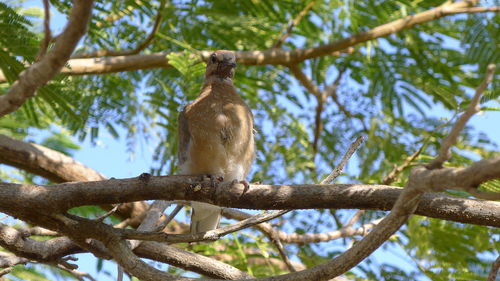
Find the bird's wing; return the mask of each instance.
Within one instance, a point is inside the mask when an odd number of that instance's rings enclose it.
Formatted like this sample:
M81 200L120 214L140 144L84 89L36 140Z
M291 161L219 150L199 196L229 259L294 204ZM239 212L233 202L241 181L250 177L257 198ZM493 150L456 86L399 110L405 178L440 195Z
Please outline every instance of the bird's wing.
M189 154L188 150L191 137L189 131L189 127L188 122L185 115L186 108L184 108L182 112L181 111L178 117L178 165L180 166L187 161L188 156Z

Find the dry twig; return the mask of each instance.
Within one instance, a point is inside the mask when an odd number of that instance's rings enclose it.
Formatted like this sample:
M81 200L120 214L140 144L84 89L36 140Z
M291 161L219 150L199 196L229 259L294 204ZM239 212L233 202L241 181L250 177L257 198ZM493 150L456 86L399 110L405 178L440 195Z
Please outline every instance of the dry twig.
M165 0L161 0L153 26L148 36L132 50L100 50L92 52L86 53L78 53L70 57L73 59L90 58L110 56L124 56L133 55L137 54L149 46L153 40L160 27L161 23L163 19L162 11L165 5Z
M105 219L113 214L118 210L121 205L122 204L116 204L113 208L104 214L95 219L95 220L101 222L105 220L103 219Z
M311 0L304 8L290 23L286 29L282 32L281 33L283 34L279 39L274 45L273 48L280 48L285 41L291 34L294 27L298 25L301 20L315 4L316 0Z
M430 163L425 166L429 169L435 169L442 168L444 162L451 158L451 147L456 144L459 135L462 130L465 126L469 119L476 113L480 110L479 104L481 95L486 89L491 82L493 78L496 67L496 64L489 64L486 73L485 78L481 84L477 89L471 101L469 106L463 114L459 117L448 136L442 141L440 150L438 156Z
M192 234L168 234L161 232L145 232L136 230L124 229L120 229L119 232L122 238L129 239L144 240L161 242L178 243L187 242L210 241L219 239L226 235L255 225L264 222L268 221L282 215L290 210L282 210L280 211L275 211L256 215L231 225L202 233Z
M46 53L50 42L52 38L51 34L50 25L50 5L49 0L43 0L44 10L44 38L41 42L40 44L40 48L39 52L35 61L37 61L41 60Z
M500 256L498 256L496 260L493 263L491 267L491 268L487 281L493 281L497 280L496 278L499 270L500 268Z
M412 155L408 156L402 164L398 166L395 166L389 173L382 181L383 184L390 185L402 171L406 168L411 165L411 164L422 152L427 144L427 143L428 142L424 141L418 150L413 153Z
M343 157L340 163L335 168L325 179L320 182L320 184L331 184L343 171L344 167L347 162L352 156L353 154L359 147L364 140L364 136L358 136L355 141L351 144L346 153Z

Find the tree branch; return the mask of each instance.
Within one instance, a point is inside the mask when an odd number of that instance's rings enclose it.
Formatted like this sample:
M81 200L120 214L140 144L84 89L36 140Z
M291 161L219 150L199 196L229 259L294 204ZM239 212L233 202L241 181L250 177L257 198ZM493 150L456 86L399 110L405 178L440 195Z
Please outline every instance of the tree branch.
M211 241L219 239L228 234L253 226L273 219L289 211L290 210L285 210L281 211L277 211L255 215L231 225L201 233L193 234L169 234L161 232L152 232L128 229L121 229L117 230L120 234L122 238L129 239L145 240L152 241L174 243L190 242Z
M170 204L169 202L160 200L156 200L150 207L145 217L137 229L137 231L147 232L156 230L157 224L162 216L165 210ZM139 244L140 246L141 241L137 240L133 240L135 241L130 241L130 246L133 251Z
M1 277L9 273L13 270L13 267L7 267L9 268L0 269L0 277Z
M228 207L255 209L299 209L336 208L389 210L402 192L401 188L380 185L346 184L324 185L253 185L244 193L244 186L237 184L229 187L225 184L217 184L213 187L208 179L200 182L199 177L181 176L152 176L146 182L138 178L103 180L105 181L67 183L45 186L0 183L0 212L27 220L31 215L40 216L39 210L66 210L70 208L86 205L115 204L125 202L160 199L169 200L198 201ZM439 194L426 194L415 212L420 215L466 223L500 227L500 203L496 202L474 200ZM494 178L500 178L500 157L480 161L467 168L451 168L429 171L432 175L417 183L425 187L440 187L457 186L462 187L477 186L480 182Z
M427 144L427 143L428 142L424 141L420 148L411 155L406 158L404 162L400 165L399 166L395 166L389 173L382 181L383 184L388 185L395 181L396 177L416 159L422 152Z
M36 60L37 61L41 60L46 53L50 42L52 38L51 34L50 25L50 5L48 0L43 0L44 10L44 38L40 45L40 49Z
M311 243L326 242L337 239L359 235L365 235L376 225L380 222L380 220L376 220L356 228L352 227L349 223L340 229L323 233L309 233L305 234L289 233L274 229L270 223L262 223L255 226L254 227L263 232L267 237L277 237L284 243L306 244ZM240 220L250 217L250 215L241 211L233 209L223 209L223 215L228 218Z
M284 262L290 272L296 272L298 271L294 266L290 259L289 259L287 255L284 247L282 243L278 237L272 237L271 242L274 243L277 249L280 256Z
M300 13L292 20L288 26L284 31L285 32L280 32L283 34L278 40L273 47L274 48L280 48L287 38L291 35L293 28L297 25L298 25L301 20L315 4L316 0L313 0L308 3Z
M18 80L13 84L6 94L0 96L0 117L17 110L27 99L34 96L37 89L48 82L57 74L58 74L66 63L81 37L85 34L92 9L93 4L93 0L75 0L66 28L56 42L52 50L39 61L35 63L21 73Z
M0 163L6 164L46 178L54 182L81 181L86 181L105 180L105 176L87 167L81 163L76 161L72 158L64 154L37 144L29 143L11 138L0 134Z
M437 169L442 167L443 163L451 158L451 147L456 144L459 135L462 130L465 126L469 119L476 113L480 111L479 103L481 95L486 89L493 79L496 67L496 64L488 64L487 71L484 79L480 86L477 88L475 94L470 102L470 104L464 113L460 116L449 134L446 138L442 140L441 147L438 156L430 163L425 166L429 169Z
M25 264L29 262L29 260L25 258L16 256L16 255L11 254L3 252L0 252L0 268L7 268L12 267L19 264Z
M72 241L66 237L53 238L45 241L39 241L28 238L29 234L23 233L14 228L4 224L0 224L0 246L6 249L20 257L41 262L53 262L60 259L61 257L79 252L79 248Z
M227 264L208 257L179 249L175 247L169 246L163 243L144 241L134 252L143 258L146 258L169 264L183 269L192 271L206 276L211 278L232 279L250 279L251 276Z
M345 165L359 147L364 140L364 136L360 136L356 138L356 139L350 146L341 161L329 175L323 180L322 180L320 184L330 184L339 176L340 176L343 171Z
M153 41L163 19L162 12L165 5L165 0L161 0L154 23L152 29L147 37L132 50L102 50L86 53L77 53L72 56L71 55L71 59L86 58L100 57L109 56L124 56L133 55L137 54L146 48Z
M17 140L0 134L0 162L43 177L57 183L77 181L94 181L107 179L105 176L64 154L40 145ZM138 226L142 220L141 215L148 209L148 205L143 202L132 202L134 203L123 204L118 208L116 215L122 219L131 218L138 218L130 221L130 225L134 227ZM102 206L110 210L113 206Z
M76 269L69 269L63 266L59 265L56 267L67 272L73 276L78 280L80 281L84 281L85 279L85 278L90 280L91 281L98 281L88 273L84 272L77 271Z
M467 10L472 6L477 4L478 0L466 0L443 6L399 19L389 23L376 27L371 30L353 35L353 36L312 48L288 50L277 49L245 51L235 51L238 63L249 65L289 65L298 63L313 58L325 56L338 56L341 52L345 50L349 52L351 47L361 43L390 35L407 29L419 24L427 22L451 15L463 13L475 12L481 10L481 12L498 12L498 9L491 9L484 7L477 7L477 10ZM68 67L63 69L62 72L71 75L98 74L140 70L155 68L163 68L172 67L168 62L167 55L171 52L165 52L146 55L137 55L101 58L73 59L69 61ZM203 60L207 60L212 51L206 50L198 53ZM0 82L6 82L5 78L0 72Z
M493 263L491 267L491 268L487 281L495 281L499 270L500 268L500 256L498 256L496 260Z
M25 234L10 227L2 225L0 227L0 245L11 245L5 248L17 255L0 252L0 267L9 267L18 264L24 264L34 259L40 262L51 262L59 260L65 256L72 254L87 252L66 237L62 237L56 240L37 241L27 238ZM231 279L241 279L250 278L247 274L231 266L213 259L160 243L144 241L134 251L138 256L169 264L183 269L188 270L214 278Z

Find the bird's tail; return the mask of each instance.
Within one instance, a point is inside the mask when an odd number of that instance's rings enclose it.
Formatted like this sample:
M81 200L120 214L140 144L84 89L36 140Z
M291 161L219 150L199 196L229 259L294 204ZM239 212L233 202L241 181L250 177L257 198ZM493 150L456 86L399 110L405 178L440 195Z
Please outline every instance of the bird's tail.
M191 223L190 230L191 234L195 234L200 232L204 232L215 229L218 227L221 217L221 213L222 209L217 206L205 203L197 202L191 202L192 210Z

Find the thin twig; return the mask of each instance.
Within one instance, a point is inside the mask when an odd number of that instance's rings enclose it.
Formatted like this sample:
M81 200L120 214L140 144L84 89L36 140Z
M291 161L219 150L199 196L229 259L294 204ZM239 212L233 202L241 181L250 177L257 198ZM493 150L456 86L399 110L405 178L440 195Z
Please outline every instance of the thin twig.
M105 219L117 211L118 209L122 204L118 204L116 205L110 210L104 214L95 219L95 220L101 222L105 220L103 219Z
M160 222L155 230L158 231L164 231L167 226L179 212L184 207L182 204L178 204L174 210L170 213L170 215Z
M363 115L351 113L339 100L336 91L340 83L343 74L346 70L346 68L340 69L338 75L332 84L326 87L325 90L321 90L312 80L312 79L301 70L298 64L286 65L294 76L304 87L307 90L316 97L317 103L315 119L315 126L313 144L314 153L315 151L316 153L319 140L319 138L323 125L321 118L321 114L324 108L324 104L330 95L340 111L346 115L346 117L358 119L362 124L364 131L368 131Z
M477 88L475 94L472 99L469 106L464 113L460 116L447 137L442 141L440 150L438 156L430 163L425 166L429 169L433 169L442 168L444 162L451 158L451 147L456 144L459 135L462 130L465 126L469 119L476 113L480 111L479 103L481 95L486 89L493 79L496 67L496 64L488 64L487 71L484 79L480 86Z
M464 189L464 190L472 195L477 198L487 200L496 201L500 200L500 192L488 192L478 191L477 188L471 187L467 188Z
M65 267L61 265L57 265L57 269L58 268L67 272L74 276L74 277L80 281L84 281L85 279L86 278L92 281L96 281L97 280L88 273L79 271L78 271L75 269L70 269Z
M306 75L300 68L298 64L292 64L287 66L298 81L301 82L304 87L312 94L318 99L322 99L321 98L323 94L322 92L317 85L313 82L311 78Z
M163 19L162 11L165 5L165 0L162 0L160 3L155 20L155 21L151 30L147 37L132 50L100 50L92 52L84 53L78 53L72 56L71 59L85 58L89 58L109 56L121 56L132 55L137 54L149 46L155 37L160 27L160 25Z
M275 245L281 258L282 258L290 272L297 272L297 270L293 265L291 261L288 257L288 255L287 255L283 245L279 237L273 237L272 241Z
M216 240L228 234L271 220L290 211L288 210L279 210L255 215L249 218L231 225L201 233L193 234L168 234L161 232L146 232L128 229L116 229L122 238L129 239L144 240L161 242L178 243L187 242L210 241Z
M315 155L318 150L319 141L324 127L323 122L321 116L324 109L324 105L330 95L334 101L337 105L340 110L345 113L348 118L354 116L339 102L337 94L337 90L339 86L341 79L347 68L346 66L341 69L339 69L339 73L333 83L325 88L320 95L316 95L317 101L317 105L315 119L315 124L313 144L313 150ZM304 79L310 79L306 75Z
M354 225L361 217L365 212L365 210L358 210L350 219L345 225L345 227L350 227Z
M305 7L296 17L297 18L293 19L285 30L284 32L285 33L281 32L283 34L279 39L272 48L280 48L284 42L290 35L292 32L293 28L297 25L298 25L301 20L315 4L316 0L311 0Z
M67 256L69 257L64 257L57 261L56 264L58 267L67 269L68 270L75 270L79 267L77 265L69 263L68 261L76 261L79 259L71 256Z
M282 243L308 244L311 243L327 242L341 238L349 237L357 235L363 235L376 225L379 221L374 221L357 228L347 226L343 226L336 230L323 233L304 233L306 234L288 233L276 229L269 223L262 223L254 226L260 231L270 238L271 241L274 237L278 237ZM222 214L226 217L231 219L242 220L251 217L251 215L242 211L234 209L224 209ZM357 217L361 215L360 211L351 218L350 222Z
M8 268L1 269L0 272L0 277L4 275L9 274L13 269L13 267L6 267Z
M156 200L152 204L145 217L137 229L139 231L154 231L157 227L157 223L163 214L165 210L170 204L170 202L161 200ZM130 241L130 246L131 250L133 250L140 245L141 241L136 240L134 241Z
M346 71L347 70L347 66L343 67L345 68L339 69L339 73L333 84L328 86L325 89L326 94L327 92L327 96L331 97L333 101L337 106L340 112L341 111L346 117L351 118L355 118L359 120L363 127L364 131L368 131L368 127L365 123L365 118L363 114L357 113L353 113L346 108L345 105L340 102L337 92L337 90L340 84L340 81L343 75Z
M313 147L314 157L318 151L318 147L321 134L323 130L323 123L321 115L322 115L324 108L324 104L326 100L326 96L321 94L321 98L317 98L317 103L315 115L315 125L314 130Z
M496 278L499 270L500 268L500 254L492 265L491 268L487 281L493 281L497 280Z
M153 231L159 228L157 225L158 222L162 216L166 208L170 207L170 202L162 200L156 200L150 207L141 223L137 229L140 231ZM117 262L117 281L122 281L124 274L124 270L122 266ZM127 243L131 250L135 249L141 245L142 241L138 240L132 240Z
M44 8L44 38L41 43L40 45L40 49L38 54L36 60L37 61L41 60L46 53L50 42L52 37L51 35L50 24L50 4L48 0L43 0Z
M356 138L356 139L350 146L346 153L343 157L340 163L335 168L325 179L320 182L320 184L331 184L343 171L344 167L347 162L352 156L353 154L359 147L364 140L364 136L360 136Z
M413 163L413 162L422 152L427 144L427 143L428 142L424 141L418 150L413 153L412 155L408 156L402 164L393 168L386 177L382 180L383 184L388 185L390 185L402 171Z

